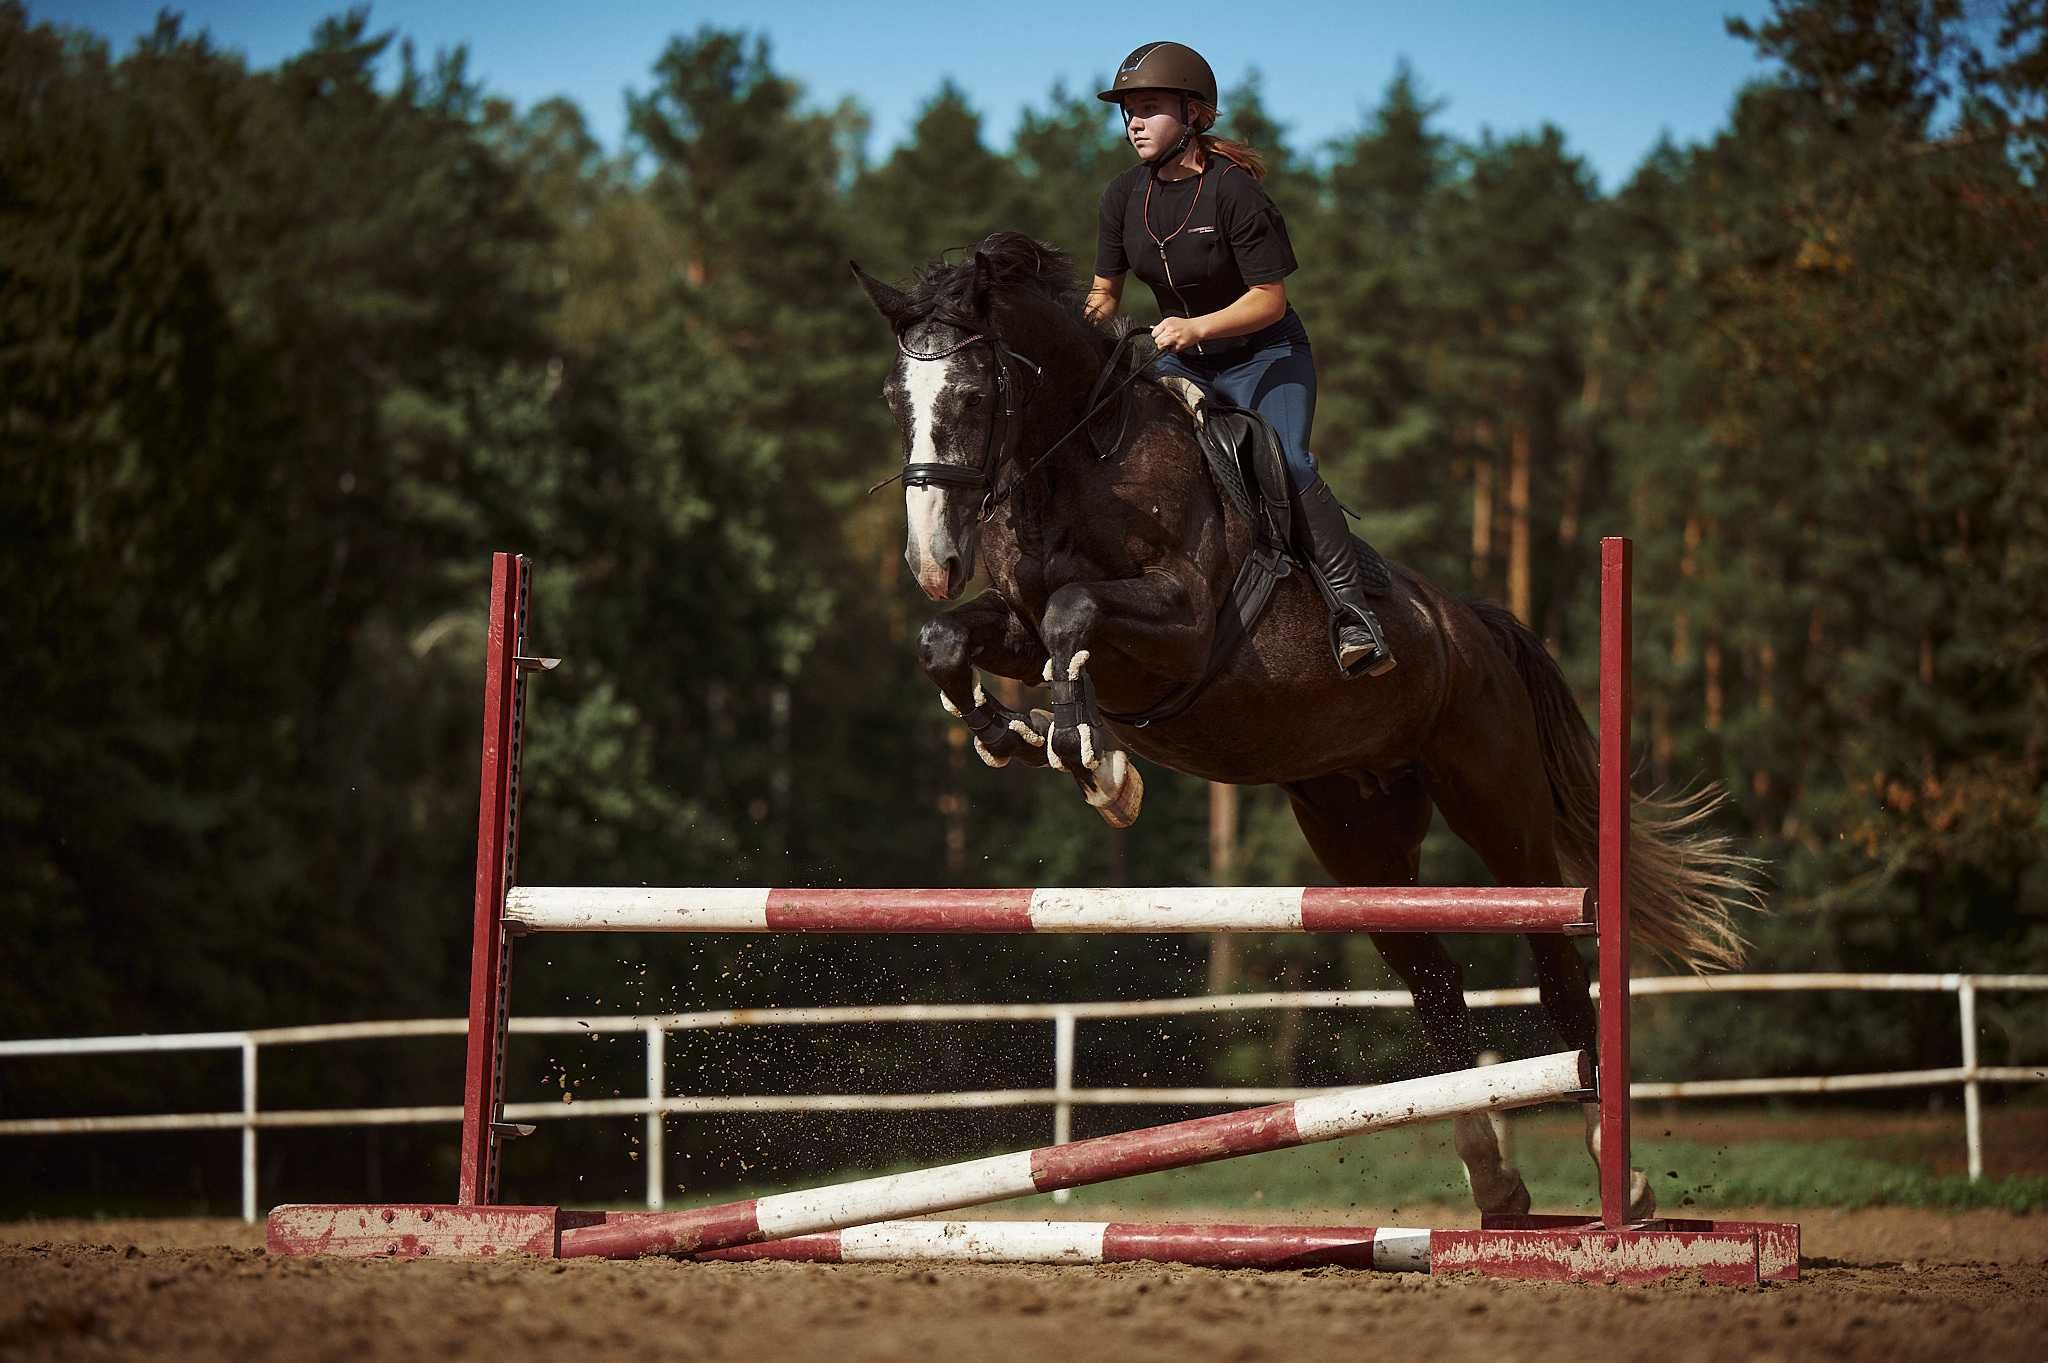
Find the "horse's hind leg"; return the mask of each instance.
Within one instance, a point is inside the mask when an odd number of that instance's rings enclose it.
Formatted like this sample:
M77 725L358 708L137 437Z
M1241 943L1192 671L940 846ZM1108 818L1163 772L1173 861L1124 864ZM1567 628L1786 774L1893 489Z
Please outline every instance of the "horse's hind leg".
M1524 721L1526 702L1504 697L1483 734L1469 733L1460 744L1455 726L1440 730L1439 749L1429 758L1429 792L1452 830L1479 854L1500 885L1553 886L1563 883L1556 847L1552 796L1532 718ZM1532 935L1528 938L1537 972L1539 996L1554 1027L1568 1046L1591 1052L1597 1050L1597 1014L1590 999L1588 970L1575 941L1561 936ZM1631 1171L1630 1218L1639 1221L1655 1216L1655 1202L1645 1173ZM1598 1107L1586 1105L1587 1147L1597 1170L1600 1161Z
M1597 1049L1597 1014L1591 1002L1587 967L1574 940L1560 936L1532 935L1528 939L1534 956L1540 996L1547 1011L1570 1044L1589 1050ZM1648 1220L1656 1214L1655 1198L1645 1171L1631 1169L1628 1217L1633 1221ZM1601 1134L1600 1107L1596 1104L1584 1105L1585 1144L1597 1171L1601 1162Z
M1385 793L1367 797L1356 780L1338 775L1286 785L1297 821L1321 864L1341 883L1357 885L1410 885L1417 881L1420 847L1432 817L1429 799L1418 776L1410 774L1396 781ZM1434 936L1375 932L1370 939L1412 995L1434 1067L1439 1071L1467 1069L1475 1063L1461 968ZM1520 1174L1504 1158L1500 1131L1492 1114L1474 1113L1453 1118L1455 1144L1480 1211L1518 1214L1527 1211L1531 1201Z

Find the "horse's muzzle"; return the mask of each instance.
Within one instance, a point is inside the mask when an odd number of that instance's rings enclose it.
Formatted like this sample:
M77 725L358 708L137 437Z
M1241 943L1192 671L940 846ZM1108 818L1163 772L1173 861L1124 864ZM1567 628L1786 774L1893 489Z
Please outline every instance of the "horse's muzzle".
M931 601L944 603L956 599L964 589L972 571L956 553L937 561L923 555L918 555L912 566L920 587Z

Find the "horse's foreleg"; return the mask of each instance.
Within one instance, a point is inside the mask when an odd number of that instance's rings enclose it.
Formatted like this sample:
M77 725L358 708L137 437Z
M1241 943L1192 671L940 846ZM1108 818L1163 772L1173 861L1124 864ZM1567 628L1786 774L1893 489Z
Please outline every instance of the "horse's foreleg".
M1085 798L1114 827L1127 827L1136 819L1143 792L1143 779L1101 719L1090 661L1102 655L1141 660L1145 672L1175 680L1194 680L1206 663L1212 630L1208 618L1196 610L1187 589L1168 572L1149 572L1140 578L1070 584L1051 595L1040 625L1048 656L1044 675L1051 688L1053 723L1046 740L1049 765L1072 774Z
M998 592L988 591L957 608L929 620L920 631L918 650L920 666L939 688L943 707L973 731L975 752L988 766L1001 768L1013 760L1040 767L1047 765L1043 737L1027 717L988 697L976 678L976 667L1001 675L1036 682L1047 657Z

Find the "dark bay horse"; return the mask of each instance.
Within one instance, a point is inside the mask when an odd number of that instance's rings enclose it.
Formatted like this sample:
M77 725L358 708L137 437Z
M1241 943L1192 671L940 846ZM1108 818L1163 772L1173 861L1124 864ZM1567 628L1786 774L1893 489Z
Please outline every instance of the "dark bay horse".
M1266 615L1195 703L1178 716L1139 728L1113 718L1150 708L1207 670L1218 611L1250 540L1246 521L1226 506L1200 455L1187 407L1148 378L1082 422L1116 342L1089 321L1068 259L1018 233L995 233L961 263L927 266L907 291L854 271L897 337L898 353L883 390L906 445L907 563L933 601L956 600L980 566L991 587L923 626L919 659L950 711L970 723L982 760L1063 769L1113 825L1136 819L1143 785L1128 752L1215 782L1281 785L1318 862L1341 885L1411 885L1434 808L1505 885L1591 884L1595 855L1596 745L1566 681L1539 639L1498 606L1460 602L1398 565L1378 609L1400 666L1382 678L1345 680L1329 656L1324 606L1301 572L1283 578ZM1702 827L1711 798L1667 802L1638 797L1632 835L1631 888L1637 937L1694 969L1733 965L1742 947L1731 913L1748 898L1747 861ZM1460 966L1434 936L1374 933L1374 944L1412 993L1435 1065L1448 1071L1474 1065ZM1542 1005L1569 1046L1594 1050L1597 1030L1586 965L1571 938L1530 935ZM1482 1211L1526 1211L1529 1195L1484 1115L1457 1119L1456 1144ZM977 685L976 669L1051 688L1051 723L1003 707ZM1632 1211L1647 1217L1655 1204L1637 1171Z

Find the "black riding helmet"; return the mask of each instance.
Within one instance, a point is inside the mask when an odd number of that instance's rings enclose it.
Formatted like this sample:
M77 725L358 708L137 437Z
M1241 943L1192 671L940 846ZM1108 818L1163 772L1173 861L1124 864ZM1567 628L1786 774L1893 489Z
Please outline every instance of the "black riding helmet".
M1182 153L1194 131L1189 106L1190 99L1197 100L1213 109L1218 105L1215 76L1208 62L1193 48L1175 42L1156 42L1144 44L1130 53L1120 65L1111 87L1097 94L1103 102L1120 105L1130 93L1147 90L1167 91L1181 96L1180 120L1184 128L1183 135L1172 148L1147 160L1147 164L1155 166L1168 164Z

